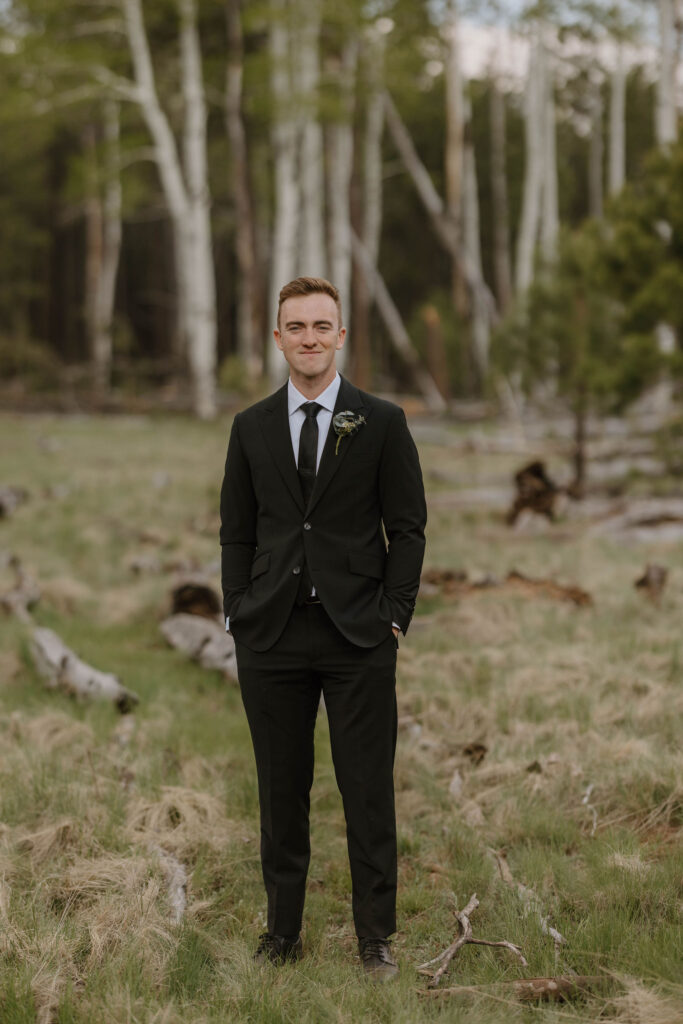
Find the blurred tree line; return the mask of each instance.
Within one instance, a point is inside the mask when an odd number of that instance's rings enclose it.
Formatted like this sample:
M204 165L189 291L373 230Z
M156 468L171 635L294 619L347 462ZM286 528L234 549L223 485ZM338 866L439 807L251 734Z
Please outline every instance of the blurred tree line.
M545 388L571 403L580 433L587 409L616 407L680 368L683 201L683 151L677 140L678 0L601 2L546 0L511 7L499 0L167 0L10 0L0 9L0 218L0 375L33 388L53 388L56 381L80 379L102 403L121 387L174 385L202 418L216 413L216 385L250 391L266 374L275 385L283 373L270 339L279 287L299 273L329 276L341 289L350 332L344 368L359 385L419 390L432 408L445 408L449 400Z

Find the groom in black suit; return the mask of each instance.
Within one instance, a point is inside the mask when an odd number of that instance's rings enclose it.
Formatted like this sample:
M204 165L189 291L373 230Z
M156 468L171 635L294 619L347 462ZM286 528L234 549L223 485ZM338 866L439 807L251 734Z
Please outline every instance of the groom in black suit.
M261 859L268 904L268 930L261 936L255 959L278 963L301 956L300 933L309 856L309 795L313 777L314 728L321 692L325 700L336 779L343 799L352 882L353 914L363 968L382 981L397 973L388 938L395 931L396 851L393 768L397 729L395 674L398 633L407 631L413 612L424 552L425 497L417 452L400 407L360 391L336 372L335 358L345 339L338 289L322 278L298 278L281 289L275 340L290 367L290 381L274 394L237 415L232 426L221 496L222 581L226 626L235 638L239 680L256 757L261 819Z

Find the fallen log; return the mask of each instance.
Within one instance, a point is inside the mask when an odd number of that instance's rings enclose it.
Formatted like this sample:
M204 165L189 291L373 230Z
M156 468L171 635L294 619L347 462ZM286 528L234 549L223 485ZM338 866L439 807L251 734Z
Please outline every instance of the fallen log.
M516 570L511 570L503 580L487 575L475 580L470 579L465 570L438 569L426 569L421 576L421 593L425 596L430 596L438 592L448 595L463 596L490 589L510 589L528 596L543 596L557 600L570 601L579 606L590 606L593 602L591 595L577 586L560 584L552 580L528 577Z
M562 975L554 977L539 977L524 979L516 979L492 983L496 986L501 986L504 992L512 991L516 998L522 1002L551 1001L566 1001L576 996L605 988L612 981L609 976ZM491 985L480 985L468 986L464 985L423 991L418 994L429 997L474 994L485 994Z
M113 702L121 713L127 713L140 702L138 696L124 687L115 675L98 670L83 661L63 643L59 636L50 629L39 627L33 630L30 643L30 651L39 674L44 678L48 687L61 689L73 696L109 700Z
M14 587L0 595L0 606L7 612L14 615L26 624L32 622L30 611L39 601L41 593L37 583L24 569L18 557L10 556L7 563L13 572L15 580Z
M237 680L237 668L233 638L225 631L224 623L195 614L179 613L166 618L160 625L161 632L169 645L181 651L204 668L217 670L233 680Z

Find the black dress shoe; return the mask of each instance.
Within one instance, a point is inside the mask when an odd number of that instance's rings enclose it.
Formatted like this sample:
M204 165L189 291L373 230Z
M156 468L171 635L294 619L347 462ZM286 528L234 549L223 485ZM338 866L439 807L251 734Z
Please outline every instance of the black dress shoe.
M398 965L391 955L390 948L390 940L382 938L359 938L359 952L364 972L374 980L383 982L390 980L398 975L399 970Z
M281 936L265 932L259 936L259 943L253 959L258 964L271 963L277 965L281 965L289 961L296 961L302 957L302 941L300 936Z

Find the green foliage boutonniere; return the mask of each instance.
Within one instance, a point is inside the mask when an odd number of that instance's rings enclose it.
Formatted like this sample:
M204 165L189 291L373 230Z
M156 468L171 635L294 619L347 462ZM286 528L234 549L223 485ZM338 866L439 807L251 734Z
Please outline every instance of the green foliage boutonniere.
M355 414L350 410L345 410L338 413L334 416L332 421L334 430L337 435L337 440L335 450L335 455L338 454L340 443L343 437L353 435L365 422L365 417L359 414Z

